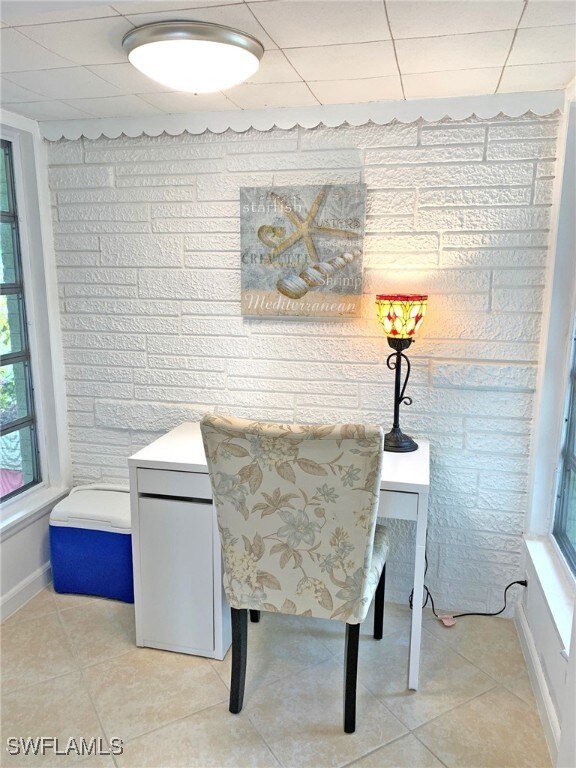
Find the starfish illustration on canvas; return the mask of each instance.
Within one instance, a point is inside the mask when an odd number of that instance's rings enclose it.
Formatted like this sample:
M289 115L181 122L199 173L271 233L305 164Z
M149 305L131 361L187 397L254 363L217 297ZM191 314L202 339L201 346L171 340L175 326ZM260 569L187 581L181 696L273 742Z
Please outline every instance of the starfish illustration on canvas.
M258 238L266 245L272 247L271 256L276 257L299 241L303 240L309 256L312 261L319 261L313 238L316 235L354 240L358 239L358 233L350 230L322 226L317 223L316 219L324 203L329 188L324 187L316 196L308 212L304 217L297 213L282 196L274 192L269 193L278 207L295 228L294 232L284 240L278 241L285 233L283 228L263 226L258 230Z

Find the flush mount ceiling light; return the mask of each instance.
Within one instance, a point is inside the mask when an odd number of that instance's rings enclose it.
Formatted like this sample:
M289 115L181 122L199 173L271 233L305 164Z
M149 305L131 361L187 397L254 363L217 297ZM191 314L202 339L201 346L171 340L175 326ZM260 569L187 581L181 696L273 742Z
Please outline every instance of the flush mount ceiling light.
M123 48L127 52L130 63L148 77L174 90L198 93L207 93L223 90L244 81L256 72L264 51L262 44L250 35L222 25L193 21L174 21L148 24L135 29L126 34L122 41Z

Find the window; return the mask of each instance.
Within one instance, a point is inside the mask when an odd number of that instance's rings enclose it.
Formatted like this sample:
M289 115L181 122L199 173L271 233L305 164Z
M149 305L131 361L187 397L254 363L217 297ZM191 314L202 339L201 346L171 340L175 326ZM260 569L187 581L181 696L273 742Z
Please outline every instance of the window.
M0 450L0 494L3 501L16 495L40 482L40 467L29 347L20 245L19 226L14 181L12 143L1 139L0 166L0 278L1 289L0 302L0 401L1 423Z
M0 511L0 542L12 537L47 514L51 508L67 491L71 483L71 469L68 444L63 358L59 320L58 297L45 150L37 122L3 111L0 124L0 477L2 483Z
M554 522L553 533L560 548L575 575L576 573L576 350L573 351L572 362L568 392L566 423L564 442L562 450L562 459Z

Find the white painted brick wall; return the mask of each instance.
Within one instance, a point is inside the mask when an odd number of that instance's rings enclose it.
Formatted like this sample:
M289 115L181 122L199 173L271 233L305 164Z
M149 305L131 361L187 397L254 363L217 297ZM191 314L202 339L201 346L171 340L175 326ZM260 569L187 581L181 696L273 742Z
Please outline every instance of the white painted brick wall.
M519 576L520 545L526 501L529 441L535 385L558 119L527 117L401 125L279 130L256 132L65 141L48 144L75 481L118 481L127 477L126 458L162 433L213 408L238 415L288 421L374 420L389 428L392 414L392 376L384 364L389 349L374 316L374 293L393 290L430 293L429 312L419 338L409 352L414 366L409 392L415 404L402 410L402 426L417 437L430 437L433 461L427 581L439 607L456 610L499 610L505 584ZM239 186L362 182L368 183L363 319L345 322L244 319L240 317ZM410 592L414 534L410 523L392 523L389 598L405 603Z

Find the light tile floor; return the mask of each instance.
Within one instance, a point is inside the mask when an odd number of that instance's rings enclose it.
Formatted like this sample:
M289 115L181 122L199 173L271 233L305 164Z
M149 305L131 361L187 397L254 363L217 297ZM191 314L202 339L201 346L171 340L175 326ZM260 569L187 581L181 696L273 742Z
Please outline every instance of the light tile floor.
M514 625L510 620L469 616L448 630L426 613L422 649L421 686L417 693L406 689L410 610L388 603L385 612L385 636L380 643L370 637L370 615L361 636L356 734L346 736L342 729L342 669L344 629L341 623L263 614L261 623L249 625L249 653L244 709L237 717L228 712L230 653L223 662L135 647L133 605L94 598L55 594L49 586L2 624L2 766L92 766L96 768L226 768L271 767L298 768L328 768L351 765L364 768L549 768L550 761ZM61 751L71 738L123 739L123 755L80 758L76 755L9 755L6 750L8 737L56 736Z

